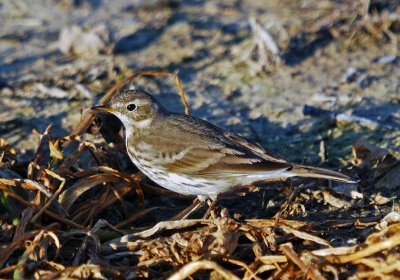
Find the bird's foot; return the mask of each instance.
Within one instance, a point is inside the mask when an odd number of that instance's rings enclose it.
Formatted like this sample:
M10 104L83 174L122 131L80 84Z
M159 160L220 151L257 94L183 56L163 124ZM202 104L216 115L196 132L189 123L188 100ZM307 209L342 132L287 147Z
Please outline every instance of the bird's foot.
M209 207L205 214L204 213L203 219L208 219L213 215L211 215L215 208L215 206L218 200L217 199L216 197L214 200L208 199L206 200L208 205L209 205Z

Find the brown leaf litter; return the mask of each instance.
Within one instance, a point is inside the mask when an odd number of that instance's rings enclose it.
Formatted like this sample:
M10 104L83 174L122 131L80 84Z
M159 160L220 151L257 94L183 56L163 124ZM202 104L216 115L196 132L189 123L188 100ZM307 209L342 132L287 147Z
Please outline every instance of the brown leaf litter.
M168 220L149 224L152 215L161 210L162 206L144 209L144 202L149 198L143 194L143 176L136 171L122 170L123 152L111 144L89 142L83 135L93 123L95 117L89 111L70 136L53 140L50 125L44 133L35 132L41 141L25 177L17 173L16 152L5 139L0 139L0 185L2 206L0 213L0 277L10 278L57 279L85 278L100 279L133 279L138 277L180 279L192 278L237 279L337 279L352 276L358 279L393 278L400 275L400 218L396 207L385 217L380 213L374 215L329 219L323 216L330 212L355 210L360 213L367 207L378 209L392 201L384 193L369 197L362 189L353 189L351 193L339 187L318 188L314 185L303 185L291 193L290 198L284 197L275 219L243 219L236 215L230 216L228 211L212 212L210 219ZM400 185L398 179L399 160L385 150L373 146L364 140L360 140L353 145L354 163L358 168L363 186L373 186L380 190L391 190ZM166 72L142 71L135 73L111 89L99 103L105 103L121 88L138 76L174 76L187 114L189 111L178 75ZM319 219L312 221L286 218L294 213L302 215L310 209L310 202L312 208L320 207ZM347 235L350 231L360 239L351 243L349 238L339 246L335 241L336 237ZM8 224L10 218L15 219L15 226Z

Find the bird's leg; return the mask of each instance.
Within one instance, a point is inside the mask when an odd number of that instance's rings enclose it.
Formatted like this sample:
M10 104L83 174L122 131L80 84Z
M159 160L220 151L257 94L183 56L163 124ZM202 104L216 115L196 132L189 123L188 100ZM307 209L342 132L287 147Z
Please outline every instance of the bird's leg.
M205 201L200 200L197 196L193 201L191 205L173 217L172 220L180 220L185 219L190 215L200 208L204 206L205 202Z
M208 219L210 215L212 210L214 210L216 204L218 200L216 196L214 199L210 199L210 198L207 199L207 203L209 206L208 210L206 212L203 217L203 219Z

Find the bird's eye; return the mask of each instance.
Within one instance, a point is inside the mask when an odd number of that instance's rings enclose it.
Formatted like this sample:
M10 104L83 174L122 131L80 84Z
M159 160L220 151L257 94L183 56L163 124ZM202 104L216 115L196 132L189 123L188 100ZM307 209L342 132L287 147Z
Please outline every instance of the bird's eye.
M132 103L128 105L127 106L127 110L130 111L135 111L137 109L137 105Z

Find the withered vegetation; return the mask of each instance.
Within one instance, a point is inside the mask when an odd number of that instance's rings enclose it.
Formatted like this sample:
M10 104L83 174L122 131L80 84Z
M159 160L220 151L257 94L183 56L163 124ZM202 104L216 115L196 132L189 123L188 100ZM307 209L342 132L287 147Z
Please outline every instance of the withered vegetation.
M362 191L366 186L399 187L400 161L385 150L372 146L362 139L353 144L353 164L361 179L359 187L336 186L324 187L314 182L289 189L285 184L279 185L282 191L276 203L276 215L271 219L244 219L238 214L230 215L228 211L241 209L216 209L209 219L170 220L174 211L162 206L144 207L154 197L165 196L166 191L152 186L139 172L127 167L123 148L92 138L84 139L85 131L97 131L93 116L89 112L70 136L57 139L52 138L50 125L43 133L35 132L40 139L36 154L25 171L15 161L17 152L4 139L0 139L0 186L1 192L0 225L0 277L47 279L89 278L96 279L132 279L137 277L180 279L192 278L201 279L291 279L296 278L319 279L336 279L353 276L359 279L367 279L399 277L400 257L400 216L397 205L391 205L393 199ZM189 113L178 75L165 72L144 71L136 73L111 89L100 102L107 102L113 94L134 78L141 75L175 76L183 104ZM306 208L318 209L317 218L295 215L307 212ZM157 222L154 218L156 212L165 212L163 221ZM245 204L245 198L232 198L240 204ZM333 218L339 212L345 213Z

